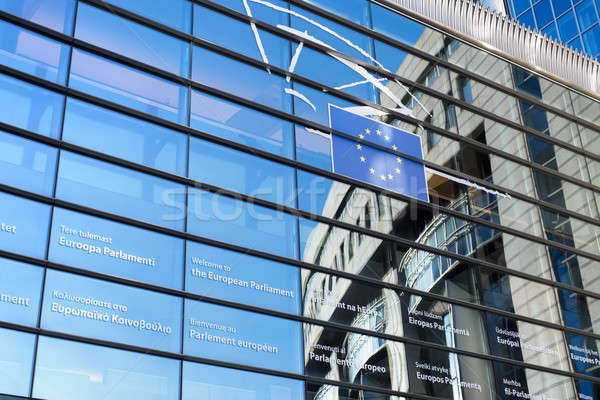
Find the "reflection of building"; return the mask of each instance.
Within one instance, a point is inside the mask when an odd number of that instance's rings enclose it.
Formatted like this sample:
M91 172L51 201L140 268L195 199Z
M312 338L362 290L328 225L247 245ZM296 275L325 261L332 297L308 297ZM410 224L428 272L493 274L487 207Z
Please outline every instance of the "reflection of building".
M580 367L569 360L568 345L583 346L594 352L597 346L557 331L549 331L531 324L415 296L401 296L389 290L378 291L324 274L307 272L305 276L305 314L318 319L325 319L374 331L409 337L470 351L504 356L534 365L545 365L561 370ZM423 291L482 304L524 316L534 316L546 321L567 321L575 313L585 320L579 327L591 327L592 309L564 292L508 275L483 271L458 261L414 249L398 253L391 244L370 238L367 246L356 239L359 235L319 226L311 234L303 259L332 268L371 276L364 259L378 262L377 276L389 282L396 282ZM585 285L579 274L591 274L590 261L562 252L537 251L527 240L445 215L420 215L416 225L410 221L405 203L374 196L358 196L359 191L334 183L328 197L347 201L326 203L324 214L363 226L366 219L375 230L387 233L393 232L420 243L505 266L510 269L595 290L596 279L589 275ZM434 132L410 126L402 121L385 120L421 135L425 159L485 181L517 191L569 210L597 206L581 191L566 190L560 179L521 167L514 163ZM572 229L580 223L546 208L459 183L431 172L428 177L430 195L447 207L519 230L562 241L576 248L584 249L591 244ZM420 92L407 93L393 82L389 87L402 98L417 118L487 145L491 145L569 175L575 174L576 165L557 148L539 138L534 138L506 127L496 121ZM560 120L534 106L489 89L480 83L408 54L394 73L512 121L523 121L524 125L569 142ZM385 378L394 389L410 391L422 384L407 372L424 356L407 350L404 345L357 334L340 334L344 339L315 326L304 330L307 336L305 352L328 343L345 343L344 356L358 362L385 365L391 373ZM556 87L534 77L521 68L504 63L426 28L414 45L421 50L460 65L468 62L488 79L510 85L513 80L518 88L527 81L527 94L543 99L555 96ZM564 380L551 385L544 375L531 370L516 372L507 365L493 365L449 354L437 359L462 381L496 381L496 391L501 392L503 383L495 375L515 377L525 392L541 393L558 398L567 394ZM422 312L446 326L445 335L416 327L407 320ZM339 305L358 299L372 309L383 310L380 318L339 311ZM338 368L333 361L328 373L357 384L375 377L362 375L354 368ZM454 387L454 396L484 399L488 395ZM327 306L315 307L310 294L318 292ZM517 347L506 347L506 335L517 335ZM394 103L382 94L381 102L393 109ZM569 302L578 301L577 312ZM589 299L589 307L597 306L597 302Z

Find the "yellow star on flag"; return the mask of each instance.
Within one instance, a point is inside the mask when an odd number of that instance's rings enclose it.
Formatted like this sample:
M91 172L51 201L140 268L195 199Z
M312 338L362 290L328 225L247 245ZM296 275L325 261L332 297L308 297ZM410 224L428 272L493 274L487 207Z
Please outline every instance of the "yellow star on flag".
M389 141L390 139L390 137L386 135L384 136L386 141Z
M365 136L363 134L359 134L359 138L362 139L364 139Z
M401 172L399 168L395 168L395 172L398 173L400 173Z
M384 182L386 179L385 175L380 175L380 177Z
M361 156L360 159L361 162L366 162L366 158L363 156Z
M362 148L363 147L359 144L356 145L356 146L358 150L361 150Z
M398 163L402 163L402 159L399 157L396 158L396 159Z
M397 151L397 146L395 145L393 145L392 148L394 151Z
M388 179L391 179L389 180L393 179L393 175L392 174L388 174Z
M371 174L374 174L375 172L374 168L370 168L369 171Z
M367 128L366 127L365 132L366 134L370 134L371 132L371 130Z
M378 128L376 131L377 135L381 135L381 132Z

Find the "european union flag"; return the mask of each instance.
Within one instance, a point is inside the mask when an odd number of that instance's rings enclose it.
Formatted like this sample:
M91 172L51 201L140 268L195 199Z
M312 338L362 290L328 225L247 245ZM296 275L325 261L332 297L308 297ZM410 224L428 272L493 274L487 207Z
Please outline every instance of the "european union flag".
M378 121L355 114L330 104L329 108L330 128L343 132L357 139L353 140L333 134L331 135L333 171L337 173L425 201L429 201L424 165L398 156L390 152L385 151L363 144L368 141L387 148L407 154L419 159L423 159L421 140L419 136Z

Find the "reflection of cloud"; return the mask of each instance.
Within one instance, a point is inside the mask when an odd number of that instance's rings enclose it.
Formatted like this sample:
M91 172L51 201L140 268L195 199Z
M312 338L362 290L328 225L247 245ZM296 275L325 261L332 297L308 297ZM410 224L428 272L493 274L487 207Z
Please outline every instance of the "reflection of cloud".
M316 112L316 108L314 105L306 96L299 92L293 89L287 88L284 89L285 93L286 93L297 97L306 103Z
M269 64L269 61L264 49L262 42L255 23L250 21L250 25L254 35L256 43L264 63ZM253 17L251 11L247 2L247 0L243 0L243 4L246 12L249 17ZM269 71L268 69L267 67L267 71Z
M348 39L329 28L295 11L284 8L263 0L249 0L251 1L284 13L297 17L322 30L340 40L350 47L354 49L386 72L392 72L387 69L377 60L366 51ZM411 111L397 98L389 88L381 84L381 80L377 79L361 66L342 57L332 53L327 53L332 57L336 59L365 78L370 83L395 102L398 106L402 114L408 115L412 115ZM332 47L310 35L306 32L302 32L290 27L286 27L282 25L277 25L278 28L288 31L305 39L337 51ZM407 94L429 114L427 110L411 92L409 89L396 80L394 80L397 84L405 90ZM263 49L254 23L250 22L252 27L264 61L267 63L263 54ZM297 96L307 103L316 111L316 107L304 96L299 96L291 90L285 89L286 93ZM251 16L250 10L247 4L247 0L243 0L248 15ZM298 52L294 56L295 60L292 60L291 71L297 60Z

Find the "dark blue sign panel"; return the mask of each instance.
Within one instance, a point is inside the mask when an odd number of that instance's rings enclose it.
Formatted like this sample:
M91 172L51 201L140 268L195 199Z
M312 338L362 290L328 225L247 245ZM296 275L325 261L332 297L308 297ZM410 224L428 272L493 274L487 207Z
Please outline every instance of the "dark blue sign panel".
M332 151L332 166L334 172L393 191L425 201L429 201L424 165L419 163L364 144L369 142L382 146L391 150L401 152L420 159L423 157L420 137L387 124L355 114L330 104L329 108L331 128L346 133L356 139L350 139L333 134L331 135Z
M61 209L56 207L54 211L49 256L50 260L103 273L163 286L179 289L182 287L183 253L183 241L169 236L90 216Z
M71 274L48 270L46 278L41 326L47 329L72 333L78 335L121 342L134 345L174 352L180 352L182 302L180 298L163 294Z
M0 320L24 325L35 326L37 323L43 275L43 270L42 268L10 260L4 258L0 258Z
M185 305L184 340L184 353L195 356L294 373L302 373L302 344L301 326L299 322L203 302L186 300Z
M195 293L289 313L298 314L300 309L300 274L298 268L245 254L194 242L188 242L186 253L186 290Z

